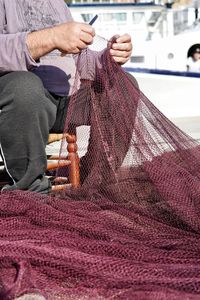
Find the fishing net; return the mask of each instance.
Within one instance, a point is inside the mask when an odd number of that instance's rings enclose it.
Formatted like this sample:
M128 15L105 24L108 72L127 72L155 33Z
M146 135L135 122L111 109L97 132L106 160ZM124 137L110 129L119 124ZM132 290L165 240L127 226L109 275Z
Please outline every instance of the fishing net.
M199 239L200 221L200 149L197 143L168 120L145 96L139 89L135 80L112 60L108 49L98 51L84 50L77 59L77 72L66 120L65 132L72 132L82 124L89 130L89 140L83 134L78 137L81 145L88 150L80 156L81 186L77 189L66 190L56 195L45 196L30 192L17 191L3 193L0 198L0 299L13 299L25 295L38 295L38 299L56 300L119 299L160 299L199 299L200 289L200 243ZM63 141L60 152L61 156L66 155L66 146ZM58 169L58 176L66 175L67 169Z

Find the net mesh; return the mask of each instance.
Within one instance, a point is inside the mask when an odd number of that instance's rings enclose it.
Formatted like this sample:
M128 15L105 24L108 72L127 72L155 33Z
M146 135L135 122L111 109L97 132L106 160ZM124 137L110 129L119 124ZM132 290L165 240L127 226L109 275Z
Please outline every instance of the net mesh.
M30 192L8 192L0 195L0 299L14 299L25 294L41 295L47 300L96 299L156 299L199 299L200 287L200 249L199 234L200 220L199 216L200 206L200 151L198 143L184 133L168 120L140 91L134 78L124 72L122 68L112 60L107 49L91 53L90 49L83 51L78 58L76 78L66 120L65 132L72 132L81 124L87 125L90 131L89 140L85 141L84 134L79 138L88 151L80 158L81 174L81 188L62 191L56 195L45 196ZM63 141L60 152L61 156L66 155L66 145ZM58 169L58 176L66 175L67 169Z

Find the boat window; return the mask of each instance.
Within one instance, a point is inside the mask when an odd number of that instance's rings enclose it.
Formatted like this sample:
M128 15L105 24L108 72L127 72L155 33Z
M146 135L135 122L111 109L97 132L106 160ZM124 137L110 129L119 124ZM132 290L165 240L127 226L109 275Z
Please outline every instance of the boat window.
M126 21L127 17L127 14L125 13L103 13L99 15L100 20L106 22L115 21L119 22L123 22Z
M188 18L188 11L186 10L181 10L183 11L178 11L173 14L174 30L174 34L178 34L179 33L185 29L187 28Z
M152 13L148 21L148 25L150 26L154 26L157 22L160 16L161 16L161 12L156 11L152 12Z
M133 24L137 24L140 23L144 16L144 12L133 12L132 14L132 18Z
M145 60L144 56L131 56L130 61L132 63L144 63L145 61Z
M93 15L94 14L88 13L84 14L81 14L82 18L83 18L84 22L89 23L90 21L91 19L92 21Z

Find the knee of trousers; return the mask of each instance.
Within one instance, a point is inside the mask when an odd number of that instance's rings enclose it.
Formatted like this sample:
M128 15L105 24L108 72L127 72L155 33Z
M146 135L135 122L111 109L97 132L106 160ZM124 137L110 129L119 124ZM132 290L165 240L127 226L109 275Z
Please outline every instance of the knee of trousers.
M34 74L30 72L24 71L13 72L8 74L4 76L5 82L4 87L5 88L1 89L0 97L3 103L5 98L7 99L7 103L4 103L4 105L11 104L12 108L18 110L28 111L41 108L41 110L44 105L45 99L47 100L45 94L45 90L43 86L42 82L39 77Z

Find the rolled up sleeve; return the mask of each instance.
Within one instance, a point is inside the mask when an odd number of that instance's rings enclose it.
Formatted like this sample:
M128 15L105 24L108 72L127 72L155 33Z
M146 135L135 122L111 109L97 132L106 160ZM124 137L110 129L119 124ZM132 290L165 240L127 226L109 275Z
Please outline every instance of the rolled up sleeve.
M28 32L21 32L23 33L9 34L0 34L0 71L1 73L5 72L16 71L25 70L29 70L37 66L37 64L30 54L26 44L26 39Z

